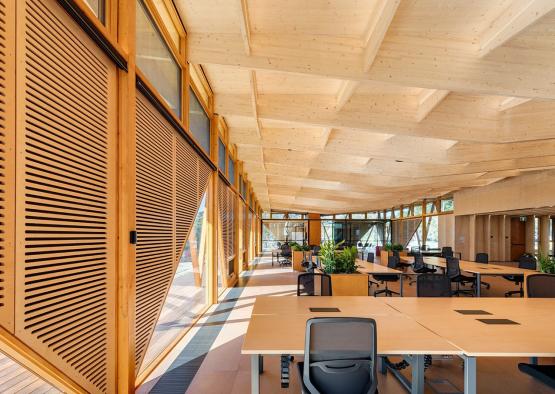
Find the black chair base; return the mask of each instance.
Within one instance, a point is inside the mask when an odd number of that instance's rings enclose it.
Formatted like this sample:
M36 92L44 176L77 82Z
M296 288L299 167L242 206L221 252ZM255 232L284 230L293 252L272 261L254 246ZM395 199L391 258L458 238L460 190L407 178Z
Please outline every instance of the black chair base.
M388 296L393 296L393 294L400 295L399 293L391 290L387 288L387 285L385 289L378 290L374 292L374 297L375 297L380 294L385 294L386 298Z
M542 365L523 363L519 363L518 367L520 371L529 375L539 380L546 385L554 389L555 389L555 365Z
M523 281L522 283L521 281L519 290L517 290L509 291L505 293L505 297L512 297L512 295L517 294L521 295L520 296L520 297L524 297Z

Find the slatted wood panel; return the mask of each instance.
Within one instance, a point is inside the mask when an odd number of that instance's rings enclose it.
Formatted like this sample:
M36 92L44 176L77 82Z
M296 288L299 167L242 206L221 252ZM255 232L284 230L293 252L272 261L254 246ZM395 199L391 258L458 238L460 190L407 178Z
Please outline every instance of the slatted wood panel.
M14 218L13 211L15 184L14 180L15 112L15 58L14 54L15 46L14 28L15 24L15 3L11 1L1 0L0 5L0 325L12 332L14 327L13 314L14 271L13 244Z
M211 169L141 93L137 93L137 163L136 190L137 228L138 238L136 262L136 332L135 371L139 371L175 273L177 266L202 198L207 188Z
M235 194L222 179L219 179L218 184L218 201L219 227L220 231L218 232L219 240L219 247L221 250L218 254L224 261L219 263L221 267L225 267L225 272L228 273L229 271L228 261L235 256L234 240L235 234L235 228L234 221L236 217L235 212Z
M18 174L17 223L16 274L16 335L36 351L90 392L115 391L115 284L116 198L114 194L116 177L116 67L54 0L18 0L18 58L24 63L18 69L18 110L20 114L18 126Z
M420 225L421 225L422 219L418 219L414 219L398 220L392 222L392 232L393 242L401 244L406 247L414 235Z

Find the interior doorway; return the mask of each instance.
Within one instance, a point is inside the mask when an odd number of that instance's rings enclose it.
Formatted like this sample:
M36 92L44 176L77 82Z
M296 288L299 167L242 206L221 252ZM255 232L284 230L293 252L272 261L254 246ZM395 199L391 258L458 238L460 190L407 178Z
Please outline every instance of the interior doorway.
M525 245L525 228L526 222L521 220L520 217L511 217L511 246L510 251L511 261L517 261L523 253L525 253L526 248Z

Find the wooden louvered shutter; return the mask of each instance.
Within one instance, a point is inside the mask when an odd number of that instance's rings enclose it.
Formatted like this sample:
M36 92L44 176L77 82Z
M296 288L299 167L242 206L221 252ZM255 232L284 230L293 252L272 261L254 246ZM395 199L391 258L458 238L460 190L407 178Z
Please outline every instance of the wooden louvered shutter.
M223 258L223 265L220 266L226 266L226 274L229 275L234 271L233 263L230 264L230 260L234 258L236 253L235 248L235 228L234 221L238 219L235 210L235 194L222 179L219 179L218 192L218 200L219 222L221 238L220 246L223 252L218 254Z
M115 385L115 300L116 186L116 158L117 136L116 121L117 95L116 67L54 0L18 0L18 58L21 63L18 75L18 169L17 230L16 267L16 335L28 345L90 392L114 391Z
M136 341L135 346L136 372L138 372L146 352L176 270L182 252L191 229L202 198L207 188L211 169L194 150L141 93L137 93L137 128L136 208L138 240L136 254Z
M142 94L137 93L136 126L137 149L136 156L136 223L138 238L136 253L136 352L136 372L139 367L146 350L168 287L173 277L173 269L176 256L175 236L174 161L174 132L167 122Z
M0 325L13 332L14 326L13 316L14 300L14 244L13 240L14 232L15 162L15 64L15 3L0 0L0 132Z

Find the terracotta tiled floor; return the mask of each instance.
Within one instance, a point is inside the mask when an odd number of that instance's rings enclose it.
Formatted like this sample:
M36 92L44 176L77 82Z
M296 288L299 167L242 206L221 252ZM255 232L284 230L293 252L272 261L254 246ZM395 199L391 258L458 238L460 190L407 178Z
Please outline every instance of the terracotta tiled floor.
M289 268L272 267L269 258L264 257L253 272L244 273L237 288L229 290L224 302L210 309L197 325L183 340L138 390L139 393L223 393L250 393L250 358L240 354L243 336L246 331L255 297L261 295L286 296L295 294L296 284L296 274ZM510 358L505 359L481 358L478 361L478 392L511 394L522 393L553 393L553 391L518 371L517 363L525 360ZM463 391L463 372L461 359L434 360L433 366L426 372L426 393L451 393ZM289 389L281 389L279 381L279 357L265 357L264 362L265 371L261 377L261 393L300 393L297 377L293 372ZM394 377L379 375L379 393L402 393L406 392ZM483 292L483 296L501 296L506 290L515 288L509 283L501 278L486 278L492 286L491 290ZM191 362L187 350L200 351L194 344L205 329L212 329L212 337L205 336L202 343L206 350ZM414 296L415 291L414 286L405 286L405 296ZM448 381L443 387L435 386L435 390L429 383L434 381ZM181 368L193 364L192 368ZM411 368L406 370L408 377Z

